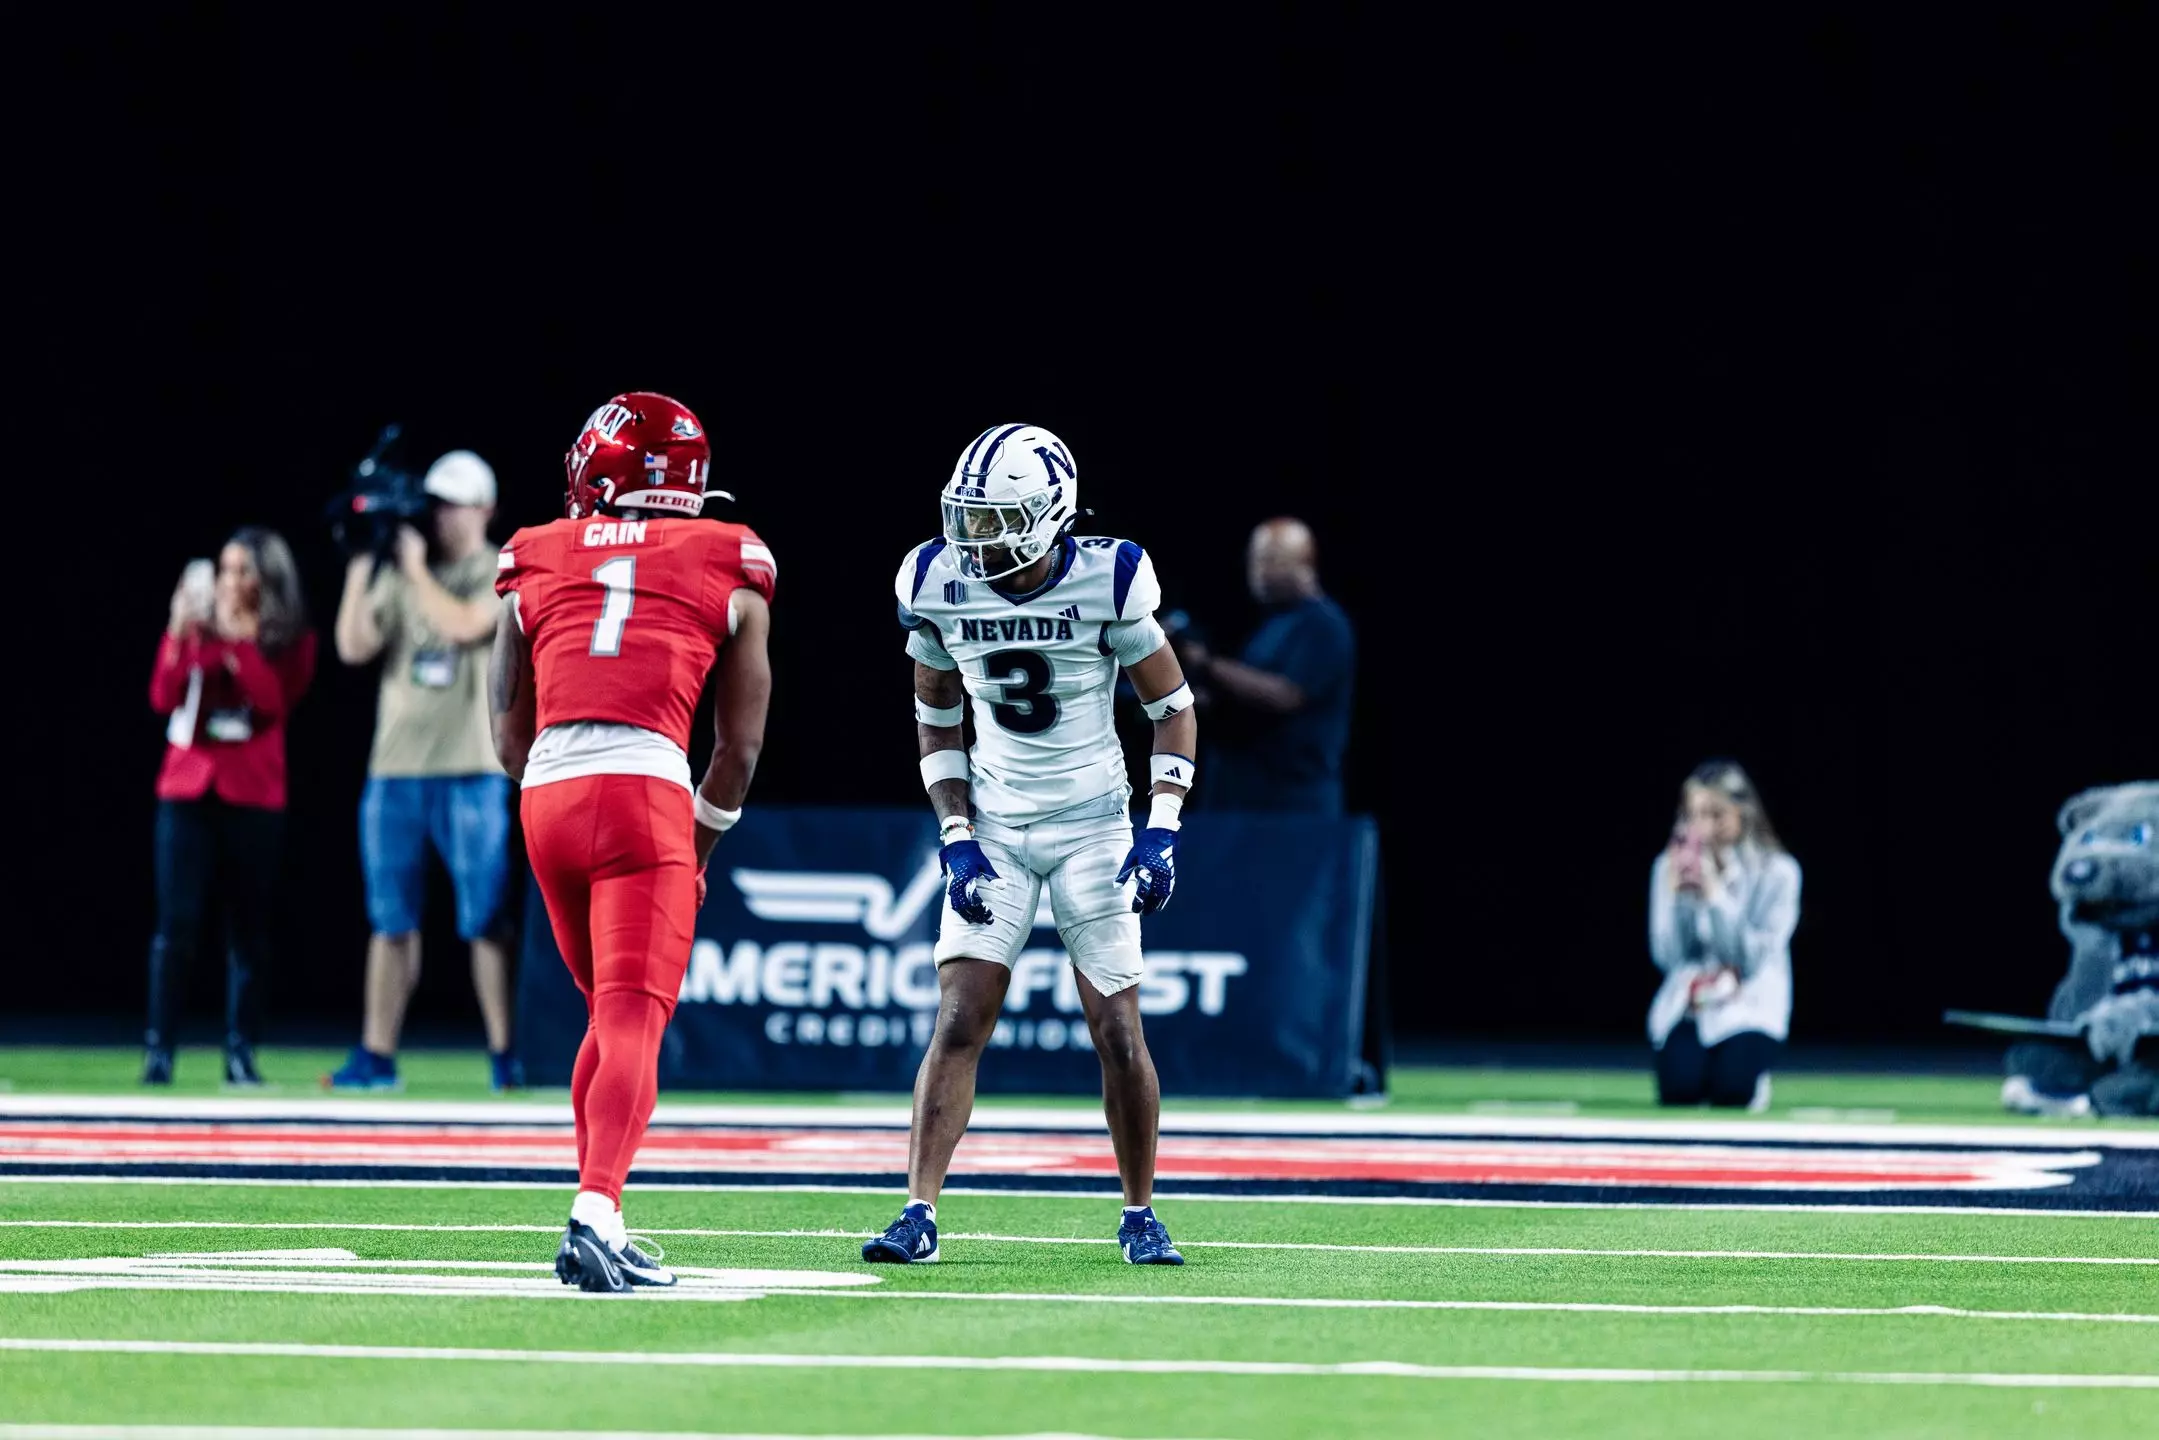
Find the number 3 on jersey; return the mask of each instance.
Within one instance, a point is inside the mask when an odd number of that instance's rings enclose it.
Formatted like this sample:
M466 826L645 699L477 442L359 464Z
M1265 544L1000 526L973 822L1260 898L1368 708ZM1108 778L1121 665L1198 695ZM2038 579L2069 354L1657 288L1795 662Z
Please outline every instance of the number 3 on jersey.
M635 555L612 557L594 569L591 575L592 580L603 587L604 597L600 615L595 624L589 650L592 657L619 658L625 628L634 608Z
M1054 679L1052 664L1046 657L1034 651L1013 649L994 652L983 659L984 679L1002 684L1003 700L988 707L1000 727L1017 734L1040 734L1055 725L1059 712L1058 700L1047 692Z

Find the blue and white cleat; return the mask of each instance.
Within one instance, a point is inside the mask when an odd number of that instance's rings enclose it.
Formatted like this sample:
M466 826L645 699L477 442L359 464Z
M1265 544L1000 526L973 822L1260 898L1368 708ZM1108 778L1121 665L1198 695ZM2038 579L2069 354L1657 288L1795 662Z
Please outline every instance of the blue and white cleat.
M1118 1242L1126 1263L1137 1265L1183 1265L1184 1259L1175 1247L1166 1229L1152 1211L1151 1206L1125 1210L1119 1229Z
M402 1088L394 1058L378 1055L356 1044L351 1050L344 1065L337 1071L323 1078L324 1087L339 1090L397 1090Z
M862 1246L862 1259L872 1263L934 1263L939 1257L937 1230L932 1207L925 1204L911 1204L904 1208L899 1218L888 1227L881 1237L867 1242Z

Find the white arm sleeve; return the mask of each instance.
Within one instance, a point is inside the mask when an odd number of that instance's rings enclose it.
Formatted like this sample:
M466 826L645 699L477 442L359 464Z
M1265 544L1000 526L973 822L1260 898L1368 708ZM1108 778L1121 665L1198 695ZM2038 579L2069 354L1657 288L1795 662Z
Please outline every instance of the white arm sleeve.
M1128 668L1146 659L1167 642L1166 634L1150 613L1133 620L1113 622L1106 627L1104 645L1115 657L1121 666Z
M947 671L957 670L957 663L944 648L933 627L925 625L909 631L906 646L907 652L917 661L932 668Z

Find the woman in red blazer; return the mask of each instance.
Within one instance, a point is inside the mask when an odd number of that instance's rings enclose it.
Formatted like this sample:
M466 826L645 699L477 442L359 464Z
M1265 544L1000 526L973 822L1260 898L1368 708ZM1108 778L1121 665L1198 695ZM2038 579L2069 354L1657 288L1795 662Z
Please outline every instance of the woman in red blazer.
M317 639L308 627L294 562L287 543L273 531L249 526L238 531L221 551L209 600L183 576L149 684L152 707L168 717L168 745L157 783L156 866L158 925L149 956L149 999L144 1084L171 1083L175 1019L209 906L218 900L225 916L229 952L224 1073L227 1084L260 1085L252 1048L259 1021L259 979L268 961L286 803L285 720L313 678Z

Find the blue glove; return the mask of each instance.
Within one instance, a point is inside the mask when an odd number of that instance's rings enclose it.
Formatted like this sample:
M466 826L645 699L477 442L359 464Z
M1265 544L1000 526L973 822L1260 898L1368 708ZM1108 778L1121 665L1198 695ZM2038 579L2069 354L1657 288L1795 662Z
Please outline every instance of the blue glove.
M1140 832L1115 881L1121 885L1136 872L1139 877L1132 909L1142 915L1157 913L1169 903L1174 887L1174 852L1177 832L1166 828L1147 828Z
M941 865L948 876L948 896L953 909L966 922L977 925L989 925L993 918L989 905L977 893L978 881L1000 878L976 840L969 838L946 844L940 852Z

